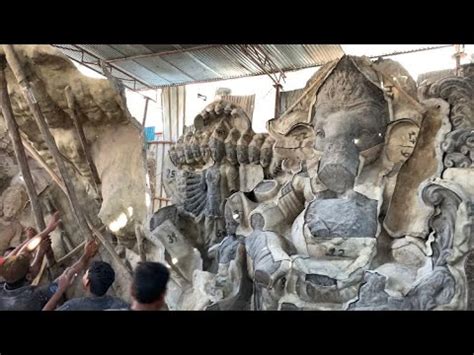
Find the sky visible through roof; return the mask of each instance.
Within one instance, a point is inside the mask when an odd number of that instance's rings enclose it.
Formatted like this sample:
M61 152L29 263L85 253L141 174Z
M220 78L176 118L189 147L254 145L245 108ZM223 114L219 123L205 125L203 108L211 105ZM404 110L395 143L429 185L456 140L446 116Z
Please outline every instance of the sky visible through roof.
M257 132L265 132L265 122L274 117L275 91L272 80L264 75L259 76L204 83L191 84L186 86L186 125L192 124L195 116L208 104L213 101L216 90L220 88L230 88L232 95L256 95L253 119L253 129ZM455 62L453 56L455 47L446 47L438 49L385 57L398 61L412 76L416 80L419 75L427 72L455 68ZM360 56L365 55L369 56L386 54L401 51L407 51L423 47L431 47L428 45L341 45L346 54ZM162 131L162 117L160 104L161 90L148 90L141 93L152 98L158 102L150 101L148 106L147 121L146 126L155 126L156 133ZM299 89L305 86L307 81L319 68L310 68L286 73L286 79L283 83L283 91ZM144 112L145 100L144 96L127 89L126 92L128 109L138 121L142 122ZM466 57L460 62L464 64L474 61L474 45L465 45ZM74 62L81 72L91 77L103 77L93 71ZM198 94L207 97L206 101L198 97Z

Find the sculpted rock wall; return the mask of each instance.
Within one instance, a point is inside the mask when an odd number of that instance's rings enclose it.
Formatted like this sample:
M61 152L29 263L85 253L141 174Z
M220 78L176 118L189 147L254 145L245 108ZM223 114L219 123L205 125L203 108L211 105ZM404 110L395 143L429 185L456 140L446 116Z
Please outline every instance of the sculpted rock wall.
M119 85L108 79L94 79L82 75L69 59L57 49L51 46L28 45L24 46L14 46L33 88L38 102L68 170L83 210L98 229L105 224L103 232L113 245L123 244L136 250L135 223L144 224L147 216L146 171L143 152L144 142L141 127L130 115L127 109L124 94ZM62 211L63 224L53 236L53 248L57 261L84 240L65 195L52 181L49 175L31 159L30 161L36 185L42 187L40 197L45 217L54 209ZM13 111L25 141L29 142L50 167L59 175L58 171L26 102L18 83L8 66L6 76L8 89L11 99ZM14 186L22 186L3 117L0 117L0 155L5 157L0 164L0 193ZM66 99L65 89L69 87L77 106L78 119L82 124L93 162L99 174L100 184L96 187L72 120L72 112ZM128 298L128 280L118 273L115 286L117 294ZM34 225L27 203L20 213L19 221L23 226ZM102 247L100 257L111 262L115 269L119 270ZM126 263L126 246L117 247L117 251ZM73 256L62 267L74 261ZM0 243L7 243L2 235ZM12 223L3 221L4 226ZM13 240L13 246L19 240ZM2 234L7 229L2 227Z
M71 172L79 182L77 189L83 188L87 193L87 203L99 205L101 209L99 215L106 227L112 225L116 235L124 238L134 234L134 225L138 220L141 224L146 217L145 184L145 171L141 162L143 142L141 130L128 113L123 94L115 89L114 83L105 79L93 79L82 75L69 59L58 50L51 46L14 46L27 71L38 97L36 97L57 144L66 161ZM30 112L19 86L11 71L7 67L6 76L14 113L22 132L51 167L55 168L54 162ZM70 87L78 106L79 118L83 126L101 182L100 191L95 190L90 170L85 159L71 119L71 111L67 103L65 92L66 87ZM104 203L98 201L99 191ZM4 120L0 119L0 126L4 126Z

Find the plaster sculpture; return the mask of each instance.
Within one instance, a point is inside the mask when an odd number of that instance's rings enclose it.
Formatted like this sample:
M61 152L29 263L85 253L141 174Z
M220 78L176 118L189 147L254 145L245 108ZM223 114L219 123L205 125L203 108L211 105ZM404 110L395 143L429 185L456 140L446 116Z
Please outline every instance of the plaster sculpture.
M473 217L473 174L472 163L473 97L474 89L472 77L448 77L418 86L399 64L391 60L371 61L367 58L345 56L321 67L302 90L307 94L283 116L267 122L268 134L254 134L242 111L223 101L212 102L197 118L187 134L174 148L174 153L194 142L201 141L201 162L179 159L171 152L167 168L178 178L165 181L168 191L179 191L174 200L176 211L175 228L182 228L182 237L191 242L187 250L198 249L204 265L195 269L179 299L170 294L177 309L332 309L336 310L381 309L467 309L470 292L464 264L471 250ZM190 131L198 138L208 131L209 141L192 139Z

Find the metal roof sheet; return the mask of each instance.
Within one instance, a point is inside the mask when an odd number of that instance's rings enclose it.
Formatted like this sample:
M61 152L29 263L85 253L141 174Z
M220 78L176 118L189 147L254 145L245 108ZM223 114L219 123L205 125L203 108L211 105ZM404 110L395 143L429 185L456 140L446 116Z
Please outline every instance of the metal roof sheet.
M256 63L242 49L241 45L210 45L198 44L176 45L128 45L122 44L106 45L86 44L84 45L57 45L62 51L72 59L77 61L102 74L101 61L111 69L113 75L123 82L125 86L137 90L145 88L155 88L252 76L283 71L295 70L312 66L317 66L338 58L344 54L341 45L259 45L263 55L269 58L273 65L268 67L268 62Z
M296 44L268 44L264 45L216 44L162 44L152 45L132 44L96 45L87 44L83 45L55 45L72 59L103 75L102 64L108 67L114 77L118 78L127 87L133 90L150 89L187 84L278 73L323 65L344 55L344 46L338 45ZM406 51L398 54L434 48L425 46L399 46ZM387 46L372 46L368 54L373 57L378 54L385 55L377 51L387 51ZM359 49L355 46L345 46L354 51ZM397 46L392 46L390 50L395 50Z

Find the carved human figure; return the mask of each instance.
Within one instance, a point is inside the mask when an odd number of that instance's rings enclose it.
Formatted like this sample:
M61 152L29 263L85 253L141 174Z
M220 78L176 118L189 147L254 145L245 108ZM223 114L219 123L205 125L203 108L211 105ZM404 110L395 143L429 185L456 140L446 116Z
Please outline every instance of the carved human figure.
M239 163L237 157L237 143L240 137L240 133L237 128L232 128L229 133L225 141L225 146L226 158L227 162L226 175L228 183L228 188L230 192L235 192L239 190L239 171L238 167Z
M200 153L203 161L206 162L210 159L209 140L211 133L209 132L205 132L201 135L200 148Z
M249 163L254 164L260 164L260 154L262 146L266 138L265 134L260 133L255 135L250 143L249 148Z
M252 140L253 136L251 129L249 128L248 130L242 133L237 143L237 156L239 164L243 165L249 163L249 146Z
M205 210L205 231L209 246L215 243L218 239L223 237L224 226L223 219L223 201L222 196L226 196L227 186L225 176L222 172L223 168L222 162L225 156L225 146L224 142L227 136L229 131L222 120L216 126L209 140L209 146L210 156L214 164L205 171L205 178L207 189L207 202Z
M179 137L175 146L176 158L177 164L181 166L185 164L186 164L186 159L185 150L184 139L182 135L181 137Z
M186 134L185 133L184 140L184 151L186 163L187 165L191 165L195 163L195 157L194 153L193 146L194 145L192 141L194 137L193 133L190 128Z
M203 132L200 130L196 130L193 136L190 141L191 148L194 159L198 164L204 164L205 162L202 155L201 148L201 141L203 137Z

